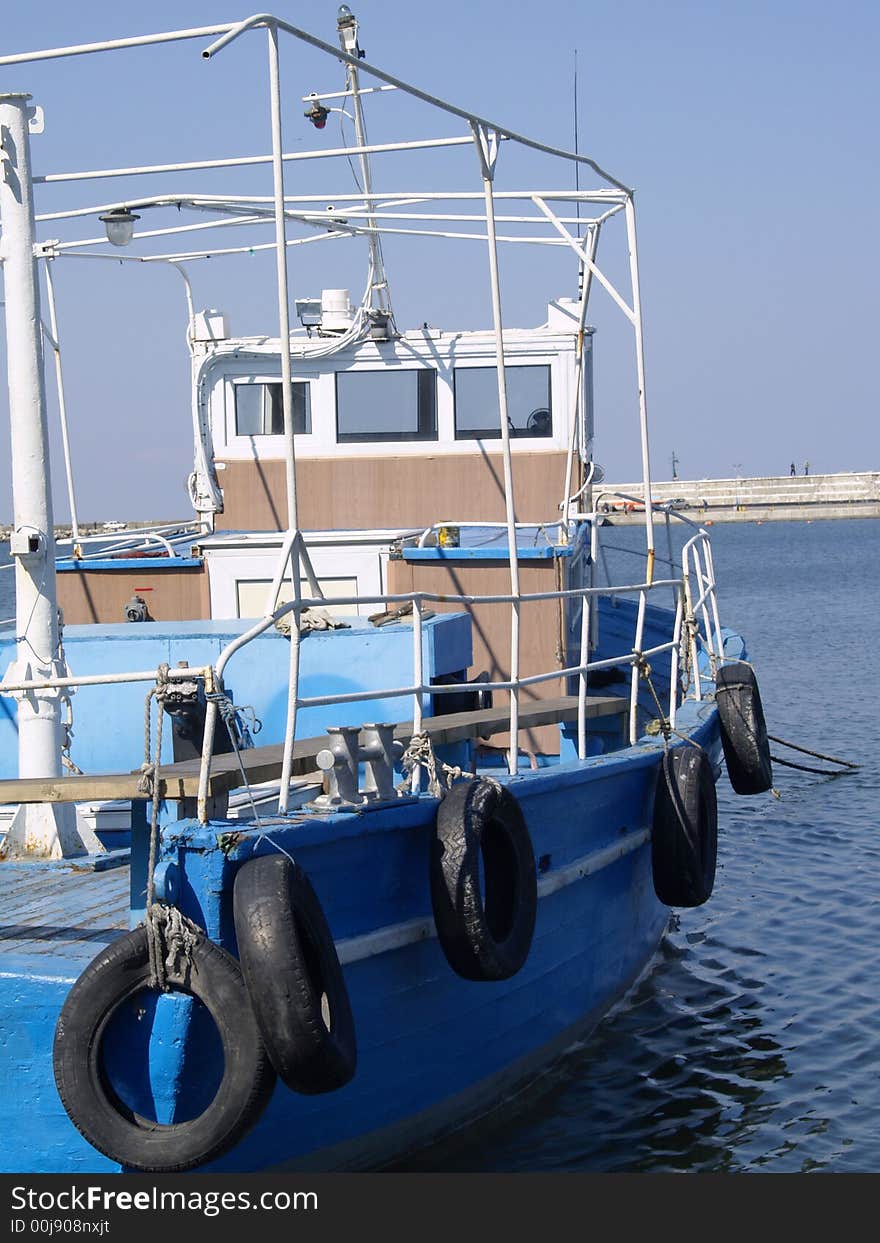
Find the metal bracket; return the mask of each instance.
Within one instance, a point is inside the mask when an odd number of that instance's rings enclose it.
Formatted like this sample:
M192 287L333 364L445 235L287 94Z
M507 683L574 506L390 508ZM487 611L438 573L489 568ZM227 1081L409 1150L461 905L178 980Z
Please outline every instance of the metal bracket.
M499 136L498 132L472 121L471 126L476 145L482 173L485 180L493 181L499 150Z
M44 132L45 124L45 115L42 106L34 105L27 109L28 127L31 134L40 134Z

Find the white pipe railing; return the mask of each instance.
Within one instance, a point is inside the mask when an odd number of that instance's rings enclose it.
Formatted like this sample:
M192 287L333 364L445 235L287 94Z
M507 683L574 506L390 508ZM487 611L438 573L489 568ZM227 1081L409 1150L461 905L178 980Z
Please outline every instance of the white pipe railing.
M630 697L630 741L634 744L638 735L637 707L640 661L670 652L669 719L674 724L678 693L677 682L678 655L684 613L689 591L689 574L681 579L615 586L615 594L638 594L639 602L633 651L596 661L589 661L590 601L608 592L605 586L522 594L518 603L578 599L582 601L579 663L548 672L480 684L483 690L516 693L519 689L555 680L578 677L578 756L586 759L586 695L589 672L632 664L633 670ZM413 697L413 733L419 733L422 725L424 697L460 693L460 684L437 685L424 682L422 606L427 603L458 603L470 605L512 603L511 595L456 596L419 592L388 596L301 599L296 579L294 599L267 614L224 648L214 666L197 666L168 669L169 680L204 679L209 689L222 685L222 676L231 657L288 613L298 614L312 606L337 607L353 604L413 604L413 681L410 685L319 696L300 696L295 692L299 672L292 661L290 696L297 709ZM672 639L642 650L647 593L675 585L682 590L675 616ZM63 688L156 681L157 669L140 671L24 680L0 685L0 694L15 694L48 687ZM207 797L216 718L216 703L208 703L200 772L199 815L203 823L207 818ZM286 804L285 791L291 779L293 731L287 729L280 799ZM710 628L705 643L714 661L716 637ZM701 699L696 651L694 647L695 697ZM291 640L298 652L299 622L291 625ZM419 792L419 769L413 773L413 792ZM288 558L297 538L289 536L286 541ZM702 559L694 572L704 577ZM694 540L693 557L702 557Z
M107 685L156 681L159 673L156 669L142 671L57 677L0 682L0 696L48 688L78 688L84 686ZM211 666L186 667L169 669L167 675L170 680L186 680L209 677L213 671Z

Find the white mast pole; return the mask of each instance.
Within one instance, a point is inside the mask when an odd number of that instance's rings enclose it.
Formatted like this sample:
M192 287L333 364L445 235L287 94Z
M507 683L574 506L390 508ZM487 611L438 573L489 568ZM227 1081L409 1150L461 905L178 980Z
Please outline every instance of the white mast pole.
M37 263L34 251L34 216L29 139L29 94L0 94L0 253L4 274L14 518L11 550L15 558L17 652L14 672L27 678L47 678L61 673L55 579L55 550ZM51 778L62 775L59 691L48 687L18 695L19 776ZM77 831L73 806L23 805L13 819L4 846L4 855L56 858L92 849L96 840L85 843Z
M359 158L364 198L369 213L374 204L369 157L364 150L367 145L366 131L360 94L359 72L354 64L348 63L347 74L352 100L356 141L361 153ZM378 309L387 314L393 323L393 316L379 233L372 231L367 234L372 265L372 284L370 295L378 304ZM358 38L358 21L346 6L339 9L338 28L341 48L348 53L359 57ZM366 223L370 231L375 229L376 219L371 213L366 216Z

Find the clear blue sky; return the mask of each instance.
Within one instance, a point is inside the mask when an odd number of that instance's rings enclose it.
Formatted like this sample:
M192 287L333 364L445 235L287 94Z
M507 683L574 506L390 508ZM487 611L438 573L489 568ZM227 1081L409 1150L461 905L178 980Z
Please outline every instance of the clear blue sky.
M875 1L743 0L727 4L650 0L491 4L451 0L441 5L352 0L368 57L381 66L511 127L560 146L571 146L573 51L578 48L580 147L637 191L653 472L666 479L674 449L681 477L786 474L791 460L813 472L880 469L876 374L878 248L877 229L880 6ZM70 262L55 264L81 518L186 517L190 511L182 485L192 460L183 307L178 277L167 271ZM165 54L157 77L148 51L0 71L0 90L29 90L46 111L46 132L32 141L37 171L268 152L270 136L263 93L264 35L205 64L195 42ZM235 20L248 11L187 2L128 6L96 0L5 7L2 50L15 51ZM427 273L413 263L410 245L387 249L389 274L402 326L479 327L490 323L487 286L475 298L469 251ZM631 347L597 291L598 458L612 481L635 478L639 465L631 409L616 384ZM196 303L224 307L236 333L274 333L273 261L270 255L244 261L216 260L193 269ZM508 321L523 326L543 321L547 296L574 292L531 258L504 256L504 295ZM318 142L301 116L300 93L340 88L341 71L285 44L286 148ZM338 283L359 290L364 269L358 242L291 259L295 293L313 294ZM336 2L275 9L331 42L335 37ZM0 523L12 518L4 384L0 433ZM164 179L161 189L216 189L221 183L187 174ZM102 183L75 197L96 203L124 197L120 183ZM385 135L384 100L367 114L373 140ZM237 185L269 193L269 172L242 175ZM376 160L377 188L397 188L397 172ZM60 464L55 468L56 519L67 518ZM436 134L461 132L450 120L424 117ZM62 205L71 191L56 190L37 206ZM176 71L185 73L180 95L171 88ZM259 70L242 88L245 66Z

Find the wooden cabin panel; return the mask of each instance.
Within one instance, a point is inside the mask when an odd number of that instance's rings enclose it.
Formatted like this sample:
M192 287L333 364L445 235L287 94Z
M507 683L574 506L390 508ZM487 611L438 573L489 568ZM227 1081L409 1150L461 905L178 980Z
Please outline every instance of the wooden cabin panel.
M507 562L484 561L461 564L452 563L391 561L388 567L388 594L422 591L440 594L473 595L510 594L510 574ZM450 602L425 605L437 612L466 610L471 613L473 630L473 676L486 669L492 681L508 679L510 667L510 638L511 606L507 604L489 604L466 606ZM520 676L527 676L564 667L560 655L563 623L560 600L523 603L520 616ZM536 566L520 565L520 589L523 594L559 590L556 564L551 560ZM526 749L551 754L559 753L559 733L554 725L522 731L520 745ZM521 694L521 703L555 698L566 692L558 679L524 688ZM492 738L493 747L509 746L509 734ZM503 692L496 692L495 702L500 705L507 699Z
M57 575L57 600L63 612L65 624L120 623L125 621L125 606L132 596L139 595L145 600L151 621L170 621L200 619L210 617L208 577L204 565L188 568L164 569L157 566L127 570L79 570L62 572Z
M303 530L417 528L446 519L465 521L504 521L502 456L497 452L485 454L439 454L435 456L363 457L298 460L297 467L299 522ZM216 530L277 530L286 528L285 464L281 459L228 461L219 476L224 494L224 512L216 517ZM513 465L517 520L528 522L553 521L562 493L566 454L560 451L514 454Z

